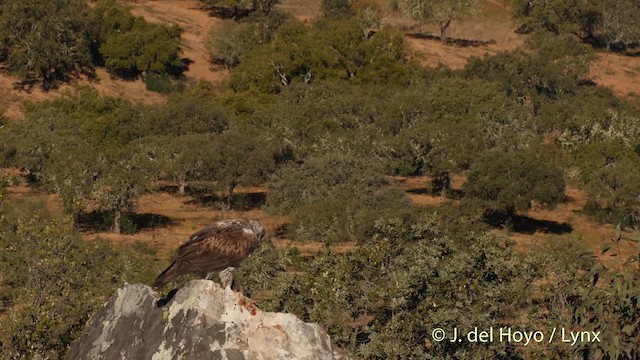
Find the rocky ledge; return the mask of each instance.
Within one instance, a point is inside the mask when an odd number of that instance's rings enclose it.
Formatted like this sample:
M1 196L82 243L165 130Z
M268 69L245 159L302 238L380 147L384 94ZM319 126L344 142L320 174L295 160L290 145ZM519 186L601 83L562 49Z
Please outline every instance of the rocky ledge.
M263 312L240 293L223 289L216 283L206 280L196 280L188 283L169 299L162 299L147 285L133 285L127 284L116 292L104 306L87 324L84 333L72 344L66 359L150 359L154 360L185 359L332 359L340 357L334 355L329 336L319 325L306 323L291 314Z

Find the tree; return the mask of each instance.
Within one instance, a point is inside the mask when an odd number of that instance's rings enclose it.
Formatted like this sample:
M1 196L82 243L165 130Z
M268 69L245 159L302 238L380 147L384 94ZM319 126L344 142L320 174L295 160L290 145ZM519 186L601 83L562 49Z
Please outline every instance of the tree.
M378 218L393 214L401 218L410 218L414 215L411 203L405 194L399 189L395 187L383 176L380 164L366 158L335 152L309 157L301 164L290 164L279 169L267 184L269 190L265 210L280 215L292 214L294 218L294 233L298 239L318 241L329 243L364 239L370 231L371 224Z
M271 144L255 129L248 127L234 127L225 132L212 138L212 143L204 146L209 146L210 160L215 173L215 179L226 192L228 209L233 207L233 193L237 186L253 186L264 182L275 169L275 161L276 157Z
M300 265L301 272L294 274L283 272L260 284L274 292L274 296L259 305L271 311L284 311L294 313L305 321L319 322L325 327L337 345L351 351L355 357L370 359L438 358L493 358L511 354L505 343L495 342L480 346L466 341L453 343L450 339L440 342L431 341L429 334L436 328L467 330L500 326L508 324L521 308L513 305L532 296L531 281L535 278L531 267L519 257L511 242L504 242L490 234L469 233L457 241L441 233L434 217L428 217L422 221L403 221L396 219L382 219L372 224L373 231L361 244L344 253L324 251ZM257 260L270 261L268 256ZM256 263L255 268L265 268Z
M590 271L583 271L581 276L576 276L572 285L575 294L571 302L572 325L578 328L588 328L593 329L601 334L610 334L608 338L604 338L599 341L587 341L579 343L573 350L574 354L584 358L592 358L596 357L612 359L621 358L634 359L640 356L637 344L640 340L640 333L638 329L640 322L640 269L637 262L640 257L640 237L630 238L624 238L618 226L615 236L609 244L603 244L600 249L594 249L593 264ZM624 240L635 243L635 250L629 256L627 251L622 249Z
M209 85L201 84L185 90L183 93L172 94L165 105L159 106L147 107L144 116L138 119L138 124L144 129L142 135L167 135L174 136L198 133L202 134L211 133L221 133L228 128L229 118L224 108Z
M174 136L147 136L133 146L134 151L144 154L142 161L143 171L148 171L154 178L172 181L178 185L178 195L184 195L187 181L209 179L214 176L211 160L212 156L209 146L214 135L210 134L194 134Z
M280 2L280 0L252 0L252 11L261 10L264 14L268 14L274 6Z
M325 18L339 19L352 16L352 11L351 7L352 3L352 0L322 0L321 5L321 9L322 13Z
M357 83L409 84L412 80L415 68L413 63L407 60L405 43L400 35L389 29L384 29L373 34L366 34L361 20L328 20L311 27L299 22L287 22L277 30L272 41L267 44L257 47L247 54L245 58L230 74L230 87L236 91L257 90L263 93L278 93L284 88L294 83L310 84L314 82L329 79L344 79Z
M105 60L105 66L115 72L126 77L134 76L142 72L167 73L175 73L180 71L184 65L181 58L180 37L182 30L177 26L170 26L147 23L142 17L135 19L132 29L127 32L107 37L103 45L99 49Z
M433 22L437 24L439 28L441 42L446 40L446 32L452 23L465 19L475 14L478 10L479 3L478 0L436 0L432 1L426 0L399 0L399 7L402 12L424 25L428 23Z
M531 206L531 201L535 200L548 206L552 207L564 199L564 191L565 183L561 172L546 159L530 151L524 152L505 152L490 151L477 159L472 165L464 188L465 196L481 200L484 208L501 211L506 211L508 215L512 215L518 210L528 210Z
M544 104L551 103L565 96L575 96L587 75L589 62L595 58L590 48L577 42L569 36L533 36L528 44L535 50L530 52L520 51L499 53L494 56L486 56L482 58L472 58L467 64L464 71L467 78L480 78L494 82L501 87L508 97L516 100L523 106L529 108L532 115L537 115Z
M77 0L58 0L48 1L28 0L18 2L10 1L0 2L0 62L4 57L9 70L18 74L27 82L38 80L44 89L49 89L55 86L58 81L67 80L74 75L83 72L92 72L90 49L91 40L88 36L89 23L88 16L89 10L85 2Z
M640 186L640 156L630 146L631 144L624 142L625 138L616 138L587 144L576 148L576 162L580 169L582 179L585 184L589 201L595 206L609 210L618 209L627 212L639 206ZM625 135L623 132L611 132L617 135Z
M184 66L181 56L181 35L182 31L179 26L149 23L142 17L134 17L128 8L117 3L113 0L100 0L96 5L91 18L91 36L94 40L92 48L96 62L103 64L112 72L124 77L134 77L143 72L176 74L181 72Z
M123 212L131 210L133 206L133 200L141 195L145 192L148 186L149 176L139 164L139 160L124 154L120 157L115 157L103 155L94 160L99 164L98 175L91 190L90 199L96 209L109 212L113 215L112 231L115 233L121 233L121 223Z
M57 139L49 144L53 149L43 171L42 183L48 191L59 194L62 201L64 212L71 216L72 220L76 223L89 204L94 184L99 173L99 169L95 160L99 153L85 140L75 135Z
M260 9L264 14L268 14L274 6L280 2L280 0L199 0L202 2L210 6L223 7L232 7L233 17L235 20L239 20L240 14L240 9L244 9L250 12L254 12Z
M614 45L620 45L624 48L628 46L640 44L640 18L634 14L640 13L640 2L633 0L616 0L607 5L601 4L602 14L602 30L601 37L608 50Z
M76 219L88 204L105 211L113 212L115 218L113 226L114 231L120 231L120 219L123 211L130 209L133 199L144 191L147 185L147 174L142 171L135 152L129 152L127 147L133 140L141 137L143 130L139 120L140 112L128 102L119 98L103 97L94 90L81 89L76 95L67 95L34 105L28 110L27 119L12 128L10 144L16 151L11 164L28 170L32 180L45 185L47 190L60 194L66 211Z
M254 13L238 21L226 21L212 26L207 37L207 49L212 60L224 63L227 68L232 68L236 66L241 62L243 57L254 47L269 43L273 38L276 31L283 24L291 18L288 14L280 12L270 12L269 14L259 13Z
M613 46L624 48L635 45L640 44L640 30L638 17L634 16L640 9L640 4L633 0L618 0L611 2L568 0L541 0L537 1L519 0L514 3L514 17L521 21L520 30L526 32L541 30L549 31L555 34L575 34L584 40L597 45L607 46L607 50Z
M519 0L515 0L513 8L513 14L515 18L521 21L519 30L523 32L531 32L539 30L545 30L556 34L577 32L579 29L579 25L578 20L582 17L579 15L593 8L591 1L565 0L543 0L539 1Z

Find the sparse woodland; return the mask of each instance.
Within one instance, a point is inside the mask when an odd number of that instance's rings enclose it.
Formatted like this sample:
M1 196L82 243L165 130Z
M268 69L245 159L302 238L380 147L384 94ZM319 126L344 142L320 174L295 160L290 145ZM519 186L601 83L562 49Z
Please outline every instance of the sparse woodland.
M637 97L622 98L590 80L588 70L596 51L632 52L640 46L638 1L619 0L613 8L596 1L513 1L513 19L528 34L526 44L517 50L472 58L463 69L431 68L420 65L400 30L381 21L386 10L378 2L323 0L319 17L305 23L280 10L274 1L202 1L203 7L226 19L211 29L206 42L211 60L230 71L222 86L185 78L180 29L177 25L146 22L121 2L68 0L42 1L0 0L0 63L4 71L20 78L20 87L50 89L103 67L114 77L145 82L148 89L167 95L165 104L152 106L101 94L88 86L77 86L50 100L27 103L23 120L0 119L0 359L59 359L96 309L125 281L150 283L168 259L145 243L120 244L82 239L86 230L136 234L142 213L134 206L141 195L167 192L177 197L207 196L209 206L236 212L253 205L268 215L287 218L286 224L268 234L292 241L288 247L264 246L236 272L238 284L264 310L289 312L325 327L336 345L361 359L532 359L543 358L608 359L637 358L640 339L640 103ZM587 199L583 211L594 223L619 225L610 242L595 250L578 240L540 241L521 246L508 236L523 222L534 223L525 213L532 208L552 209L566 201L567 186L581 190ZM532 331L557 327L601 332L601 342L570 345L559 342L529 345L496 342L484 344L437 342L430 337L433 328L503 327ZM435 36L445 41L451 24L481 15L479 1L398 0L391 8L441 30ZM8 201L9 189L20 184L35 192L54 194L64 214L52 213L47 205ZM429 179L423 190L444 201L439 205L415 205L398 180L421 176ZM294 245L312 242L323 244L315 256L303 256ZM242 197L241 188L264 187L264 200ZM334 245L350 244L350 251L335 251ZM453 186L453 177L463 179L462 186ZM171 218L157 221L171 227Z

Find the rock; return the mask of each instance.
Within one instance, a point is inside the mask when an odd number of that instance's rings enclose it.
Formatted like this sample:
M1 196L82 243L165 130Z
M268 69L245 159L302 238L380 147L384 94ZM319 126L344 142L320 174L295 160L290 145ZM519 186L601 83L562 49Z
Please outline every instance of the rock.
M98 313L89 321L82 336L72 344L66 359L149 359L154 360L185 359L333 359L343 356L335 356L328 335L319 325L306 323L291 314L263 312L241 294L223 289L216 283L206 280L196 280L188 283L169 300L162 300L148 285L133 285L127 284L116 292Z

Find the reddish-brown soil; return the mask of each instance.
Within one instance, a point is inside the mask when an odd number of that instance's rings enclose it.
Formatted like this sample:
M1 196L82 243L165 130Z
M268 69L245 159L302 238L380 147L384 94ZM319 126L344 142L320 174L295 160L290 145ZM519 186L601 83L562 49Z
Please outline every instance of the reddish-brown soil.
M605 86L613 89L617 95L625 97L636 97L640 96L640 57L626 56L618 54L603 52L597 52L598 59L591 65L590 74L591 79L599 85Z

